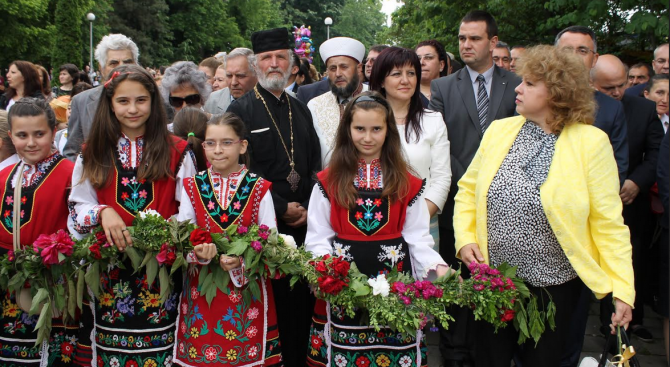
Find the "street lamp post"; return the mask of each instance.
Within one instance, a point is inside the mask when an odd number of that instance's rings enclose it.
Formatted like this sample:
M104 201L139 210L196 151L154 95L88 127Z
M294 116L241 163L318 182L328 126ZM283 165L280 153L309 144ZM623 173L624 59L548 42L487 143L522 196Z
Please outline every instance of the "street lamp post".
M96 18L94 14L92 13L88 13L86 17L87 17L87 19L90 23L90 57L89 61L90 71L91 73L94 69L93 62L93 22Z
M331 17L326 17L324 21L324 23L327 27L327 39L329 39L330 38L329 33L330 26L333 24L333 21Z

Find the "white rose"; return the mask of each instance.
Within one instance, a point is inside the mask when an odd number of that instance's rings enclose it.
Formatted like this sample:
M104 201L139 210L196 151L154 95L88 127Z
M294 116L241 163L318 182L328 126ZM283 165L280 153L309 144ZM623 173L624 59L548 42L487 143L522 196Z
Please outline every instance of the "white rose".
M290 248L297 249L297 245L294 238L290 235L281 234L279 235L283 240L285 245Z
M384 298L388 296L390 290L390 286L386 278L385 274L381 274L375 278L372 278L368 280L369 285L373 288L373 295L381 294Z

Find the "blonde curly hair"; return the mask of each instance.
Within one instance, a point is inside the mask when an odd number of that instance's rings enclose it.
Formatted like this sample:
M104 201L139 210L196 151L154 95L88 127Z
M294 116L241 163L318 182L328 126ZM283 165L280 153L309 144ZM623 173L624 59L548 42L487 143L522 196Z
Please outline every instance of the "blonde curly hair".
M520 61L520 67L516 73L521 77L535 82L542 81L545 85L549 94L548 101L551 112L546 121L553 133L559 134L565 126L574 123L592 124L595 120L596 106L594 95L594 90L589 83L589 73L581 58L572 52L547 45L540 45L527 49Z

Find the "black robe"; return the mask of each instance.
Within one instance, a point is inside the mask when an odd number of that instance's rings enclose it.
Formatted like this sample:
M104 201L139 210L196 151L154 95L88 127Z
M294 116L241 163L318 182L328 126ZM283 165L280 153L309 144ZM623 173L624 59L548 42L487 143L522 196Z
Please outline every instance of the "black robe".
M298 244L303 245L306 233L306 225L299 228L291 228L281 218L286 211L288 202L297 202L307 209L317 172L321 171L321 156L319 140L314 129L310 111L303 103L283 92L279 99L257 83L256 88L264 99L279 129L289 154L291 150L291 132L289 118L289 102L291 107L293 127L293 141L295 168L300 177L298 188L294 193L291 189L287 177L291 170L289 158L276 129L262 101L258 98L253 90L232 102L227 111L235 113L245 122L247 133L246 138L249 142L250 170L273 183L272 194L279 232L293 236ZM285 366L304 366L309 339L309 330L314 300L305 284L299 284L291 291L286 278L272 282L274 292L282 353Z

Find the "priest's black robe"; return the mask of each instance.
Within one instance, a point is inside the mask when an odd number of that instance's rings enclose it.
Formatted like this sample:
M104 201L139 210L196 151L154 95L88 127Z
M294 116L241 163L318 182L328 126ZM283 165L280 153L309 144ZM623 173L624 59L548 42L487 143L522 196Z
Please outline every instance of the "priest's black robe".
M321 170L320 144L314 128L310 111L304 104L285 92L278 98L257 83L256 87L263 98L279 129L279 133L262 102L252 90L233 102L227 110L236 114L246 123L246 138L249 142L250 170L272 182L272 194L279 232L293 236L298 244L303 244L306 233L306 225L296 228L289 227L282 219L289 202L297 202L307 209L317 172ZM309 329L314 300L305 284L298 283L291 291L286 278L272 281L275 298L280 339L285 366L304 366L309 339ZM287 151L291 153L291 125L289 119L289 102L292 115L293 131L293 142L295 169L301 178L296 191L292 191L287 178L291 170L290 161L281 139L283 138Z

